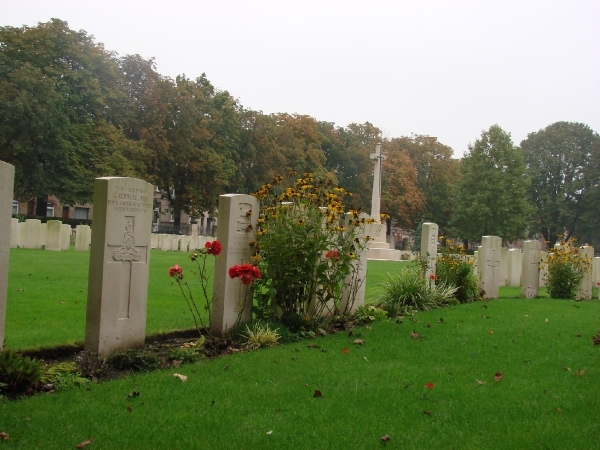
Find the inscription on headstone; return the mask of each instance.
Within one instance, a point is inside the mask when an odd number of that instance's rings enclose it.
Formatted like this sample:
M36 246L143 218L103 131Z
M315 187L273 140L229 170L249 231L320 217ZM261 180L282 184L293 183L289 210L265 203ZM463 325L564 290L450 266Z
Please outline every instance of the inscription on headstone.
M523 242L524 250L522 260L521 283L521 297L528 298L534 298L538 295L540 274L541 248L541 243L537 240L531 240Z
M427 267L426 276L429 281L430 276L436 274L437 249L438 237L438 224L426 222L422 224L421 245L421 258L427 258Z

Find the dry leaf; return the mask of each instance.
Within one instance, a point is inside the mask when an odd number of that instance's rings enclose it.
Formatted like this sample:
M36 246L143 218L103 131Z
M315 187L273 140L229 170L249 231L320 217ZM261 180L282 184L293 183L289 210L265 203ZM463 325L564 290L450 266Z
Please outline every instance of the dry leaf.
M430 328L431 326L432 325L428 323L424 326L427 328Z
M430 382L430 383L425 384L424 387L427 389L432 389L434 388L434 384Z
M566 366L561 367L564 369L562 370L570 371L572 370L568 367Z
M355 344L362 345L366 343L367 342L361 339L357 339L352 342Z
M381 441L384 442L386 442L390 440L390 436L389 435L385 435L381 437Z
M564 412L559 408L556 408L556 411L560 413Z
M309 348L322 348L319 345L315 344L310 344L305 347Z
M442 323L441 324L445 323L443 318L440 318L438 321L438 323Z
M488 334L492 335L494 333L492 332L494 331L490 330L489 329Z
M87 446L90 445L93 441L93 439L89 440L87 440L82 442L75 447L78 449L82 449Z
M343 348L342 351L342 353L348 353L351 351L347 348Z
M1 432L0 433L0 440L4 441L8 441L9 439L9 434L3 431Z
M130 414L133 410L130 406L127 406L127 410Z
M578 376L582 376L586 374L587 370L579 369L578 368L576 375Z
M367 325L367 326L364 327L368 330L372 330L372 327Z
M268 432L267 430L267 435L272 435L273 431L274 430L269 430Z
M313 395L314 398L321 397L322 397L322 394L320 390L315 390L314 394Z
M594 345L600 345L600 329L592 338Z
M187 381L187 379L188 377L184 375L176 373L175 374L174 372L173 377L178 378L183 382Z
M132 398L139 397L141 394L137 391L133 391L132 393L128 394L128 398Z
M548 318L547 319L546 317L545 322L548 322Z
M183 360L173 360L172 363L173 367L179 367L183 362Z
M476 383L476 385L484 385L487 383L484 381L480 381L482 380L475 379Z
M498 382L503 379L503 374L499 371L494 375L494 379L497 383Z
M419 339L421 337L420 333L417 332L413 330L410 334L410 337L414 339Z
M428 410L422 410L422 414L430 416L432 416L432 411Z

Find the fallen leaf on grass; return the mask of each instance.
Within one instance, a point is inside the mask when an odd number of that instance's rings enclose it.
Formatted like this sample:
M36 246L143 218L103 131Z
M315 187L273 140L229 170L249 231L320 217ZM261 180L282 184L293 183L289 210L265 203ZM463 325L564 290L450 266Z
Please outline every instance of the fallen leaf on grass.
M357 339L353 341L353 343L358 345L362 345L366 343L367 342L361 339Z
M588 370L578 369L576 375L578 376L582 376L586 374Z
M424 387L427 389L432 389L434 388L434 384L430 382L430 383L425 384Z
M372 330L372 327L367 325L367 326L364 327L368 330Z
M82 442L75 447L78 449L82 449L87 446L90 445L93 441L93 439L89 440L87 440Z
M443 324L445 323L443 318L440 318L437 323Z
M417 323L420 322L412 317L409 319L411 322Z
M174 372L173 377L178 378L183 382L187 381L187 379L188 377L184 375L176 373L175 374Z
M0 439L3 441L8 441L9 439L9 434L3 431L1 432L0 433Z
M503 377L503 375L499 370L494 376L494 380L497 382L501 381Z
M489 329L488 334L492 335L494 333L491 329L490 331Z
M549 321L547 317L545 320L545 322L548 322Z
M564 369L562 370L570 371L572 370L568 367L566 366L561 367Z
M594 345L600 345L600 330L595 334L597 335L592 336L592 338Z
M180 366L183 362L183 360L173 360L172 363L173 367L177 367L176 368Z
M141 394L137 391L133 391L132 393L128 394L127 398L132 398L139 397Z
M422 414L429 416L432 416L432 411L428 410L422 410Z
M129 413L130 413L134 410L129 406L126 407L128 408L126 408Z
M322 348L319 345L315 344L310 344L305 347L309 348Z
M487 383L484 381L480 381L482 380L475 379L476 383L476 385L484 385Z
M342 353L348 353L351 351L347 348L343 348L342 351Z
M430 328L431 326L432 325L428 323L424 326L427 328Z
M410 334L410 337L414 339L419 339L421 337L420 333L417 332L413 330Z
M313 395L314 398L321 397L322 397L322 394L320 390L315 390L314 394Z
M556 408L556 411L560 413L564 412L559 408Z
M484 315L480 316L483 318L481 319L488 319L491 317Z
M272 435L273 431L274 430L269 430L268 432L267 430L267 435Z
M390 440L390 436L389 435L385 435L381 437L381 441L384 442L386 442Z

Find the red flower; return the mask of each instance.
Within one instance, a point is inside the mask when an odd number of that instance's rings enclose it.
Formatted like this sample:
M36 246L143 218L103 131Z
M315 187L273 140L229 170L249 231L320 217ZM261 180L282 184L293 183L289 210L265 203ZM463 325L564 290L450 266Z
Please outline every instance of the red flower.
M327 252L325 256L327 259L331 259L333 261L339 261L339 251L335 250L331 250Z
M178 265L174 265L176 266L171 267L168 272L170 277L182 278L182 268Z
M438 279L438 277L434 274L430 274L429 278L432 280L437 281Z
M222 249L222 244L217 240L210 242L206 242L205 247L207 251L207 254L211 254L215 256L219 255L221 253Z
M258 268L247 263L243 265L235 265L230 268L228 272L230 278L240 278L241 283L245 285L250 285L254 279L261 279L261 274Z
M428 383L423 386L427 389L432 389L434 388L434 384L432 383Z

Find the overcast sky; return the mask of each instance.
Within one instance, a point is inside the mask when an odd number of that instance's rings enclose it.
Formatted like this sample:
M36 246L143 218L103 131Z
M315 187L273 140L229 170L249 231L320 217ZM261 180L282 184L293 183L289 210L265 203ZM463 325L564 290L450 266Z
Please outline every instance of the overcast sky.
M123 0L0 0L0 26L32 26L55 17L68 22L71 29L86 31L113 52L155 57L158 72L173 78L181 73L193 79L204 72L214 85L238 98L244 107L269 113L281 112L304 114L341 126L369 121L381 129L388 138L414 133L435 136L460 157L483 131L496 123L511 134L516 145L530 133L557 121L583 122L600 133L600 0L483 0L475 1L431 0L396 1L312 0L193 1Z

